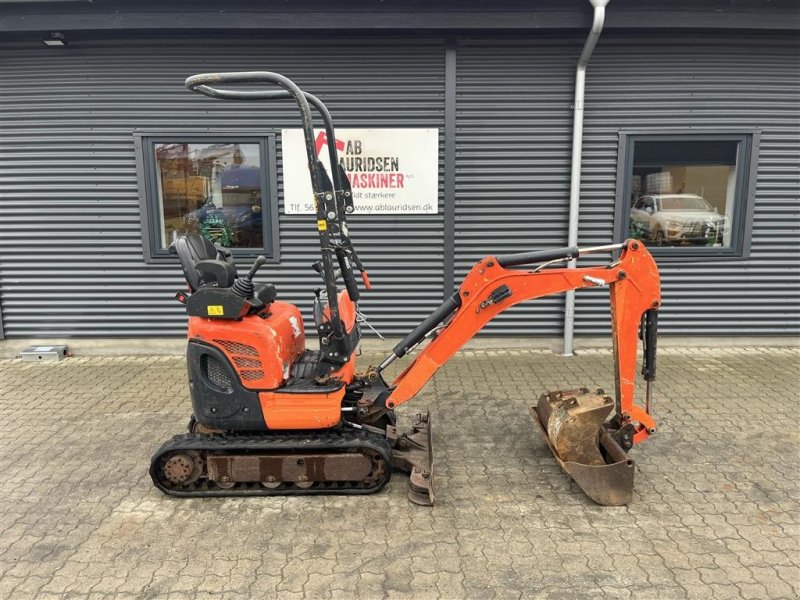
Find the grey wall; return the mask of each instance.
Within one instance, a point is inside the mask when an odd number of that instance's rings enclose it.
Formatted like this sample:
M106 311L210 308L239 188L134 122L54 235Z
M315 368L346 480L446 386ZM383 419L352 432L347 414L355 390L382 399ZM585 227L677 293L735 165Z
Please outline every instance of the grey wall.
M299 126L299 112L289 103L233 103L210 99L188 92L182 84L186 76L196 72L269 69L291 76L298 84L323 98L341 127L443 127L444 42L418 38L399 40L374 38L369 44L343 40L324 47L311 39L270 43L263 35L198 43L197 38L170 37L157 40L83 42L55 52L40 45L2 50L2 189L0 285L4 324L8 336L182 335L185 331L184 310L171 296L184 285L177 262L154 265L143 263L136 170L132 132L138 128L240 130ZM390 333L404 333L442 301L442 211L436 216L353 216L351 226L376 288L362 304L376 326ZM318 241L313 216L284 216L282 180L279 176L281 265L264 267L260 275L276 284L281 298L309 307L313 288L322 282L309 266L318 256Z
M761 129L750 254L746 260L710 260L705 262L661 263L664 304L663 330L683 334L761 335L782 332L800 333L800 101L800 63L796 38L738 36L724 37L693 34L676 37L619 37L602 40L589 68L586 102L581 229L581 243L591 244L608 241L613 222L614 177L619 129L685 130L689 128L733 129L754 128ZM585 333L598 331L604 298L598 294L577 294L575 330Z
M59 31L78 32L144 30L202 30L206 31L274 29L279 31L408 30L502 30L587 29L592 23L592 7L584 0L460 0L456 2L444 0L349 0L345 5L327 0L285 0L281 2L254 2L250 0L225 0L223 9L219 0L107 0L101 2L21 0L3 0L3 9L0 13L0 33ZM606 28L665 29L730 29L779 30L797 29L797 0L619 0L615 0L606 17Z
M457 54L456 145L457 155L455 236L456 284L462 279L476 259L491 253L499 254L566 246L569 195L574 67L583 42L576 35L567 37L512 41L469 38L460 41ZM563 326L563 294L514 307L493 321L490 332L515 335L559 335Z
M660 261L664 298L660 328L663 332L688 335L800 333L800 67L796 37L682 34L636 36L604 33L591 61L587 79L579 244L596 245L613 242L619 130L761 129L750 257L742 260ZM567 233L574 68L583 38L542 36L522 40L470 38L460 40L457 65L456 280L484 253L564 245ZM488 331L511 335L560 334L563 322L563 297L518 306L497 318ZM576 334L604 334L610 328L606 290L584 290L576 295Z
M350 36L322 47L318 37L301 40L242 34L225 38L97 39L54 50L34 43L7 43L0 48L2 88L0 158L0 303L7 336L134 336L183 334L185 316L171 294L183 285L177 264L143 264L132 132L136 129L245 130L297 126L292 106L226 103L189 94L181 85L185 76L198 71L268 69L285 73L325 100L340 127L439 127L443 158L445 111L445 40L441 37ZM797 306L800 283L798 104L797 51L789 38L670 34L642 39L604 33L590 67L587 88L581 244L607 243L612 238L618 131L624 128L667 127L756 127L762 130L751 254L748 260L662 263L665 297L662 321L664 332L692 334L763 334L800 332ZM392 335L405 332L442 300L445 262L454 259L456 284L475 259L485 254L564 245L566 235L573 69L582 39L580 35L532 35L522 38L463 37L456 44L454 257L445 256L443 207L435 216L356 216L351 228L377 289L366 295L362 306L379 328ZM317 278L307 266L315 257L315 229L309 216L283 216L281 187L280 236L281 264L263 271L277 286L281 297L306 307ZM515 335L556 335L561 332L562 298L551 298L514 308L492 325L488 332ZM583 334L605 332L608 320L605 294L587 291L578 294L577 331ZM444 199L444 165L440 163L440 205Z

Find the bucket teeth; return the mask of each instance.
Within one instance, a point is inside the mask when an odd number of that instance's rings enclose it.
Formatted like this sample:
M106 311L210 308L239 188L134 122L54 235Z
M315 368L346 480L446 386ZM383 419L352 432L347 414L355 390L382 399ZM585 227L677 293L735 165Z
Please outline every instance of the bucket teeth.
M537 405L531 408L532 415L548 445L561 466L591 499L602 505L624 505L631 501L633 488L634 463L608 433L603 424L613 409L614 401L600 390L592 392L585 388L541 394Z

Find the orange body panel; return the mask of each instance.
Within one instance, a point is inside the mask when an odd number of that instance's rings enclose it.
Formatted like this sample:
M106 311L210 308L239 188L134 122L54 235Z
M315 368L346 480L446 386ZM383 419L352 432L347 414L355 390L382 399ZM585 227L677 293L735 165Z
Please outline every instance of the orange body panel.
M387 400L387 407L393 408L411 399L420 391L435 372L487 323L499 313L520 302L579 288L595 287L600 280L609 285L610 292L617 385L617 410L623 421L635 423L634 442L644 441L655 426L652 417L632 401L635 381L639 325L644 311L660 307L660 281L657 267L652 257L642 243L631 239L618 261L608 266L570 269L554 268L533 272L506 269L498 265L495 258L487 257L476 264L464 280L459 290L462 305L447 324L393 383L394 390ZM507 299L496 304L482 305L499 285L507 285L513 294Z
M319 393L299 394L289 394L278 392L259 392L259 400L267 427L274 430L321 429L329 428L338 424L341 418L341 402L345 392L345 387L330 394Z
M289 375L291 366L305 350L305 340L302 316L296 306L284 302L274 301L269 308L269 316L265 318L254 315L245 316L240 321L189 317L188 337L217 347L229 358L246 388L253 390L268 390L282 387Z
M338 304L340 315L345 331L350 332L354 327L356 319L356 310L355 303L350 298L346 290L342 290L338 295Z
M337 425L341 419L341 403L345 393L345 387L330 394L321 393L293 394L282 393L278 390L258 393L266 425L269 429L278 430L323 429ZM341 319L346 331L350 332L355 325L356 310L354 304L345 290L338 295L338 303ZM337 379L347 384L353 382L356 366L355 351L342 367L328 376L333 379Z
M349 333L351 332L355 324L356 318L356 309L355 304L350 298L346 290L342 290L337 297L338 301L339 315L345 331ZM330 319L329 307L326 306L323 312L326 318Z

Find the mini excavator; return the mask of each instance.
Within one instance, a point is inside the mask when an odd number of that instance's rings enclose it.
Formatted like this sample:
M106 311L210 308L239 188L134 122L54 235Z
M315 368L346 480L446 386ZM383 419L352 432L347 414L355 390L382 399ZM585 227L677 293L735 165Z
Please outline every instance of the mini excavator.
M467 341L498 314L521 302L574 289L605 286L609 288L615 372L615 396L586 388L543 393L531 410L532 417L559 464L596 503L622 506L633 498L634 464L627 452L657 430L649 408L655 371L657 315L661 300L658 268L640 240L589 248L572 247L485 257L473 266L456 292L394 347L390 355L378 365L358 370L355 355L361 334L360 289L354 273L359 271L365 291L371 288L369 277L351 241L346 216L354 211L354 196L334 143L327 143L331 175L318 157L314 136L311 106L321 115L328 141L336 140L331 114L322 102L282 75L269 72L206 73L187 78L186 86L194 92L229 100L292 100L299 106L315 206L321 258L313 265L325 286L315 291L312 316L320 349L308 350L301 313L295 305L278 300L274 285L253 281L266 260L260 255L246 274L240 277L230 252L197 234L181 235L170 248L179 258L189 290L175 294L188 310L188 373L193 412L187 433L175 436L160 447L151 459L150 473L155 486L167 494L180 497L345 494L369 494L382 490L395 469L409 472L409 500L420 505L434 504L434 472L430 414L417 414L406 433L399 432L394 410L414 397L432 377ZM633 402L640 339L643 347L642 374L646 383L645 406ZM428 341L393 382L383 378L388 366ZM580 267L568 262L597 252L612 254L609 265ZM223 90L218 85L273 83L279 90Z

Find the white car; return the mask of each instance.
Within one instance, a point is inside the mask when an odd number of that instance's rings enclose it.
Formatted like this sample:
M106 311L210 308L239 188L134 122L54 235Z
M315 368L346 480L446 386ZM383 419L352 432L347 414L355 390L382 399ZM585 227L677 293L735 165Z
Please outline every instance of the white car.
M705 199L696 194L665 194L640 196L630 211L630 231L632 236L658 245L663 244L675 245L684 243L708 245L722 244L725 224L725 217Z

